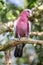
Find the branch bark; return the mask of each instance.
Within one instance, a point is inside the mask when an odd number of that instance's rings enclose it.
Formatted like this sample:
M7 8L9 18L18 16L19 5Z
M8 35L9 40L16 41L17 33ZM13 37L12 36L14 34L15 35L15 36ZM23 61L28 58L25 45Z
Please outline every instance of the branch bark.
M0 44L0 51L4 51L15 46L19 44L21 44L25 43L25 44L29 43L30 45L30 43L35 44L39 44L43 45L43 40L34 40L29 38L23 37L24 38L20 38L20 40L16 38L7 42L5 42L7 43L2 46Z
M43 36L43 32L30 32L30 34L28 34L33 36L34 35Z
M5 64L7 65L11 65L10 55L10 51L8 50L4 52L5 54Z
M13 21L9 21L11 22L5 23L3 24L2 22L0 25L0 34L4 33L2 32L12 31L13 30L12 26L13 28Z

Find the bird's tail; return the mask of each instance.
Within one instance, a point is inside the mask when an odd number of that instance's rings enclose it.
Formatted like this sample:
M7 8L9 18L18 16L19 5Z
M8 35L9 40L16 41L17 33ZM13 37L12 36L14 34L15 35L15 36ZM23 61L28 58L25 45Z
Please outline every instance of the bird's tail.
M17 57L22 57L23 49L23 48L25 44L20 44L18 45L17 45L14 52L14 56Z

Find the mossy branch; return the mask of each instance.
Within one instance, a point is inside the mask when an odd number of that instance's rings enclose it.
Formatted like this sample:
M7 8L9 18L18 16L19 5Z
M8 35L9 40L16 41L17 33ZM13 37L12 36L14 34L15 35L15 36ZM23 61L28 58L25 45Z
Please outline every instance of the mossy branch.
M24 37L22 38L20 38L20 40L16 38L7 42L5 42L7 43L1 46L0 44L0 51L4 51L9 49L19 44L24 44L22 43L28 44L26 43L32 44L30 43L35 44L39 44L43 45L43 40L34 40L30 38Z

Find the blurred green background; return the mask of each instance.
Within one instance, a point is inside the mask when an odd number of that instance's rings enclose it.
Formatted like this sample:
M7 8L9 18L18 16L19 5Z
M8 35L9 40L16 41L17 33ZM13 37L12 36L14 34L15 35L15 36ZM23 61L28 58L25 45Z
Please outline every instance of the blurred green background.
M38 7L38 6L43 5L43 0L17 0L15 1L15 0L0 0L0 23L6 23L10 21L12 21L15 20L19 16L20 13L23 9L27 9L28 8L28 9L31 9L35 7ZM37 10L38 11L38 14L40 12L40 16L39 17L37 17L37 21L35 20L35 22L34 23L32 23L32 31L40 31L41 32L43 31L43 11ZM43 65L43 46L39 44L33 45L38 56L38 60L39 60L39 62L38 65ZM5 41L10 40L10 37L12 37L13 35L12 32L11 33L8 33L8 36L7 33L4 33L0 35L0 38L2 38L2 39L0 39L0 42L2 42L2 45ZM26 56L24 51L24 56L22 58L19 58L17 59L17 62L16 62L18 65L21 65L22 63L25 63L26 64L26 63L29 64L28 62L28 56ZM43 40L43 36L37 36L37 35L36 36L30 36L32 39L39 39L40 40L40 39ZM1 63L1 60L4 56L3 53L0 53L0 63ZM3 41L3 42L2 41ZM4 65L4 64L3 64ZM12 65L13 65L13 64ZM35 65L35 64L34 65Z

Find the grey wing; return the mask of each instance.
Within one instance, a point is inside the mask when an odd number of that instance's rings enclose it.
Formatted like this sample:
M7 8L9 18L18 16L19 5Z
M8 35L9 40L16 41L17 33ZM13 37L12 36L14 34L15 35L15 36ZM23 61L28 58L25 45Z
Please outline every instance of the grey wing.
M32 22L28 21L29 25L29 34L31 31L31 23Z
M17 21L16 19L14 22L14 38L16 34L16 29Z

